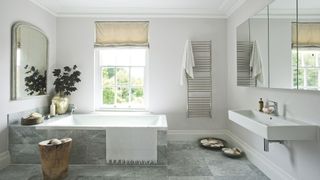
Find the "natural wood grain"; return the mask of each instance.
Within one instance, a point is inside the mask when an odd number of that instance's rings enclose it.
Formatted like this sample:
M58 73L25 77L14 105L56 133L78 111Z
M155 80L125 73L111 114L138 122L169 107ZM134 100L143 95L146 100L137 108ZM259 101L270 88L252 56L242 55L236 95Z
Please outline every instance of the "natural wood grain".
M55 145L49 144L50 140L43 141L38 144L39 146L41 161L43 176L44 180L59 180L63 179L67 176L68 172L69 156L72 142L72 138L67 138L63 140L61 144Z

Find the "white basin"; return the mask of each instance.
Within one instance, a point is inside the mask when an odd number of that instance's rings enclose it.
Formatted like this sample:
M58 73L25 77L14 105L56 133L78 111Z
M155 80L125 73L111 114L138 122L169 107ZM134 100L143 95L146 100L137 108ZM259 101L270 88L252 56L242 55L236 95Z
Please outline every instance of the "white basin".
M229 119L234 122L243 127L251 131L268 140L315 140L317 137L317 126L305 123L301 121L291 119L287 119L283 117L279 116L274 116L257 111L251 110L229 110L228 115Z

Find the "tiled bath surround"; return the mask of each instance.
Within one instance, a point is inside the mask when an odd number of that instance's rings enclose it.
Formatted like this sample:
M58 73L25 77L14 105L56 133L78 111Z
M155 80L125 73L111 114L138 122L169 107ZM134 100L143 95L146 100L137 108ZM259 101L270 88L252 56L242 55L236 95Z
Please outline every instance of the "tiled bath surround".
M61 130L49 129L51 130L36 129L35 126L23 126L17 123L9 125L9 149L11 157L12 164L40 164L40 159L38 147L39 142L47 139L56 138L61 139L59 138L69 137L73 139L70 157L70 164L98 164L102 165L107 163L106 160L106 130L75 130L67 129ZM157 165L167 165L167 132L162 130L158 132L157 137L158 147L157 145L158 156L158 160Z

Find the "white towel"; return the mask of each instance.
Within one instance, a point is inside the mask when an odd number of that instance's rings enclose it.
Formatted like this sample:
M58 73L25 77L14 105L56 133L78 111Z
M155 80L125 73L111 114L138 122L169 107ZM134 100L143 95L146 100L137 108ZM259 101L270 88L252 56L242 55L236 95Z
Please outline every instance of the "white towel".
M264 80L263 79L262 60L262 58L260 54L260 51L257 40L256 42L255 40L253 43L253 45L250 60L250 75L262 84L263 84Z
M106 158L107 162L112 161L123 161L128 162L132 161L157 162L157 128L144 128L128 127L130 128L122 127L117 127L113 128L106 128Z
M190 40L187 40L185 44L183 55L181 69L180 81L180 85L183 85L184 80L186 73L190 78L194 79L193 68L195 65L193 52L192 45Z

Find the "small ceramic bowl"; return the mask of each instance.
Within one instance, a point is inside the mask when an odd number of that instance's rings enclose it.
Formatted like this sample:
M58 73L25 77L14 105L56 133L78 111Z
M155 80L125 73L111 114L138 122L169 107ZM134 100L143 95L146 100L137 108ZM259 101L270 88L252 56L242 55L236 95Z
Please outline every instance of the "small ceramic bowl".
M242 157L243 153L239 148L235 147L236 148L222 148L222 151L225 156L232 158L238 158Z
M213 150L220 150L225 147L225 141L221 139L208 137L209 138L203 138L199 140L200 145L205 148Z

